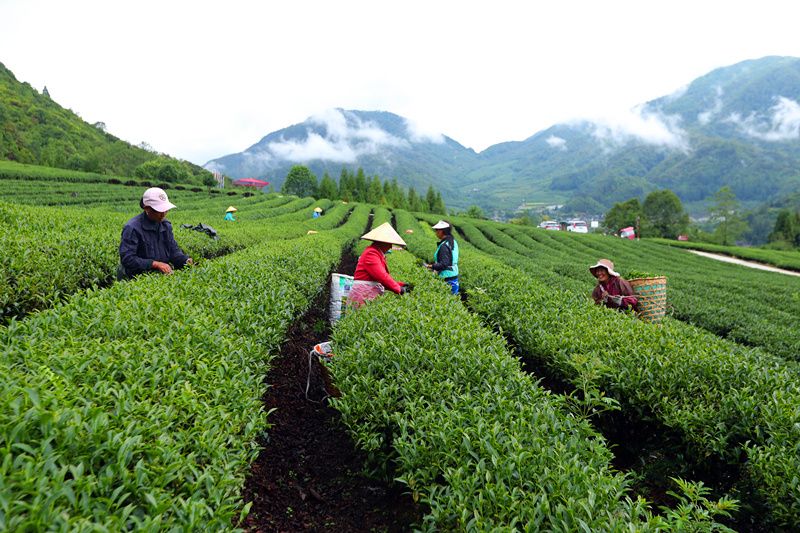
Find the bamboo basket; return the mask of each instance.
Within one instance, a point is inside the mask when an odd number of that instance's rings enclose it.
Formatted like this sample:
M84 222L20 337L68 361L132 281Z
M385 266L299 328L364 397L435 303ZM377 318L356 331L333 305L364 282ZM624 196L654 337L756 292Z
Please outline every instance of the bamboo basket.
M658 324L666 314L666 302L667 304L666 292L667 278L663 276L657 277L631 279L629 281L639 301L637 315L640 319L644 321Z

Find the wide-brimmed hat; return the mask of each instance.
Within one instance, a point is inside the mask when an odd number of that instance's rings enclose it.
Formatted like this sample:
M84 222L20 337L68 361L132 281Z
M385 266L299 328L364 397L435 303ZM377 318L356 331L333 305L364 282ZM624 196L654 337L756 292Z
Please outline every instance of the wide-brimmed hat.
M620 275L614 270L614 266L613 262L607 259L599 259L595 265L589 267L590 272L594 275L594 270L601 267L607 270L607 272L612 276L617 277Z
M176 206L169 201L166 193L163 189L156 187L152 187L145 191L142 198L142 204L147 207L149 207L158 212L166 212L176 207Z
M361 239L370 240L376 242L380 242L393 244L401 246L407 246L405 242L394 229L389 222L386 222L362 236Z
M229 212L234 212L239 211L233 206L229 206L226 211L226 213Z
M314 211L318 213L322 212L322 209L320 207L316 207L315 206Z
M450 228L451 226L449 223L443 220L439 220L436 224L432 226L432 229L437 230Z

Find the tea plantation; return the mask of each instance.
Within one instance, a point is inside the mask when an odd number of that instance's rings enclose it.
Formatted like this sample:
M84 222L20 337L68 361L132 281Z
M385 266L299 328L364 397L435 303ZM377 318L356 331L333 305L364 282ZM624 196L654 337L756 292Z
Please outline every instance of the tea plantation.
M342 395L330 401L365 457L370 474L402 485L426 512L417 529L428 531L648 531L790 530L800 522L800 280L715 262L657 242L632 242L595 235L573 235L470 219L452 219L461 248L463 302L419 265L430 260L436 244L430 216L374 206L259 193L248 195L173 188L167 192L178 208L169 213L178 241L196 263L170 276L149 275L114 283L120 232L125 221L138 213L142 184L100 183L98 177L30 171L0 176L0 310L0 531L237 530L251 507L241 496L245 476L259 449L258 439L270 433L270 413L264 409L265 377L291 326L323 291L346 250L361 251L364 228L390 220L410 246L387 256L392 275L415 285L408 296L386 295L345 316L332 331L336 357L327 367ZM670 315L660 326L594 306L588 297L594 283L586 268L600 257L612 257L624 275L636 269L668 276ZM653 504L636 471L615 467L616 448L604 434L603 418L616 412L634 426L664 428L665 496ZM713 486L685 475L706 462L735 473ZM180 227L212 224L220 238ZM222 215L230 203L238 208L236 223L223 223ZM310 218L314 206L323 207L325 216Z

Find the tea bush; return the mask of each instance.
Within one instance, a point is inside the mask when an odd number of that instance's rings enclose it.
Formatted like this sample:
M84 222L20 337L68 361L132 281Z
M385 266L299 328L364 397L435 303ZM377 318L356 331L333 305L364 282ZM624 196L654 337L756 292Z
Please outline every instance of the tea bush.
M262 401L266 368L290 325L326 283L328 273L341 256L342 247L365 226L367 210L358 208L345 224L334 230L298 239L268 242L171 276L147 276L103 290L74 295L68 304L15 322L0 330L0 430L2 497L0 501L0 530L229 530L249 509L239 500L244 474L257 452L256 439L267 427Z

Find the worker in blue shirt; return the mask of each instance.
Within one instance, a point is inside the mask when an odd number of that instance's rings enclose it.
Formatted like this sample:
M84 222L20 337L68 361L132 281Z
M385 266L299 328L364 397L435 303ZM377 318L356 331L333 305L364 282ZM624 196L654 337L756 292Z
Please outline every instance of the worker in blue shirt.
M233 206L229 206L224 217L224 221L233 221L237 220L234 217L233 213L237 211L239 211Z
M165 192L160 188L153 187L146 190L140 202L143 212L128 221L123 228L119 249L120 263L117 273L117 279L131 278L144 272L155 271L164 274L172 274L173 268L179 269L193 262L191 257L184 253L175 241L171 223L166 220L167 212L176 206L169 201Z
M425 266L435 272L439 278L443 280L450 285L452 294L455 295L459 294L459 274L458 265L459 251L457 243L452 235L452 228L450 224L443 220L439 220L436 224L432 226L439 240L432 264L428 264Z

